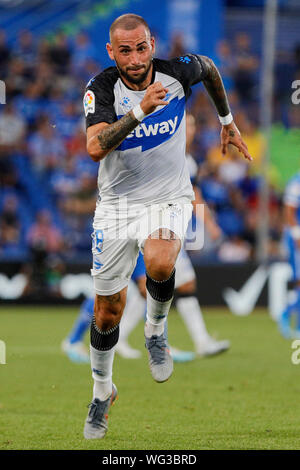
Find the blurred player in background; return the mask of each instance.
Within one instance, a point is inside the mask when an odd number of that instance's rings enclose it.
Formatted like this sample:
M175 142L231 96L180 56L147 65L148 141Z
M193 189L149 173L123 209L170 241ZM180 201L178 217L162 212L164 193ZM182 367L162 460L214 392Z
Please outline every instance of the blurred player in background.
M151 375L156 382L163 382L169 379L173 371L173 362L164 334L165 324L174 294L175 280L175 264L192 212L193 191L189 176L185 155L185 103L191 92L190 87L202 81L216 108L222 125L221 134L222 154L226 154L228 144L234 144L246 159L253 160L233 120L221 77L213 61L205 56L190 54L166 61L154 58L155 41L145 20L137 15L127 14L116 19L110 27L110 42L106 46L109 56L117 66L106 69L88 82L84 99L87 133L87 150L93 160L101 163L99 170L99 190L101 202L97 204L94 219L93 274L95 293L94 315L91 326L91 342L90 351L92 374L94 381L93 398L84 427L84 438L89 439L102 439L108 430L107 417L109 408L116 398L117 390L112 381L113 362L115 349L119 336L119 326L126 302L127 287L140 249L143 253L146 268L147 312L144 333ZM125 197L127 205L125 209L118 204Z
M300 171L295 176L290 179L286 187L283 200L284 206L284 219L285 223L284 236L284 243L288 257L288 260L292 268L292 279L294 291L292 298L289 302L279 318L278 323L280 331L285 338L300 338Z

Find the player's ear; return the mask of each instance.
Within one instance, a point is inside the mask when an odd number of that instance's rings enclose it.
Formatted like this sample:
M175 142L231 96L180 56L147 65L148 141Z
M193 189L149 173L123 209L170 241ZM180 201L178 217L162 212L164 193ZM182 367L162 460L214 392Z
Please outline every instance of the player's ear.
M113 49L110 43L107 43L106 45L106 49L109 56L111 60L115 60L114 59Z
M156 53L155 52L155 38L152 36L151 35L150 42L152 50L152 54Z

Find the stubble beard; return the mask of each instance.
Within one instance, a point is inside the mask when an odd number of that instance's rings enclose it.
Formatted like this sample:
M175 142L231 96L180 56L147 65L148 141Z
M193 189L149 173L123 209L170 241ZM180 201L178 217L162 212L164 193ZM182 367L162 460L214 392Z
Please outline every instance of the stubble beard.
M133 84L138 85L144 82L146 79L148 75L149 71L151 67L152 61L152 57L151 59L147 65L145 71L139 77L135 78L128 74L125 70L121 68L117 62L116 61L116 65L121 76L127 80L128 82Z

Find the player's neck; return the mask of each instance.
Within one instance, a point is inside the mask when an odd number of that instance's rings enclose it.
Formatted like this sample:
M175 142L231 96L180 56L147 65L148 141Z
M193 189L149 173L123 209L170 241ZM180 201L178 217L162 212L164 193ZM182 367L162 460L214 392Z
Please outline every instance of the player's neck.
M129 88L135 91L140 91L144 90L151 84L153 76L153 63L152 63L149 69L147 76L144 81L138 84L133 83L129 81L123 76L122 75L122 80L125 85Z

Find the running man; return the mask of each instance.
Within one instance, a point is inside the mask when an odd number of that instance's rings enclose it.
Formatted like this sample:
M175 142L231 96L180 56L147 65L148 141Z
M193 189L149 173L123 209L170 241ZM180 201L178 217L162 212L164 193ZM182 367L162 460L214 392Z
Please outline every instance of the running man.
M117 396L117 390L112 381L113 357L119 334L119 325L125 305L127 288L139 251L143 251L146 269L147 309L147 319L145 325L145 340L152 377L158 382L164 382L172 375L173 363L164 334L165 324L174 293L176 260L191 216L194 194L190 180L185 155L185 103L191 92L189 87L202 81L216 108L222 125L221 134L222 154L226 154L228 144L234 144L246 159L252 159L233 120L221 77L212 60L204 56L192 54L169 60L154 59L155 41L145 20L137 15L127 14L115 19L110 28L110 42L106 46L108 55L116 63L89 81L84 97L87 133L87 151L94 161L101 162L98 179L100 200L96 207L94 218L93 268L92 273L95 291L94 317L91 326L91 342L90 351L92 374L94 381L93 398L84 429L85 439L103 438L107 430L107 416L109 408Z

